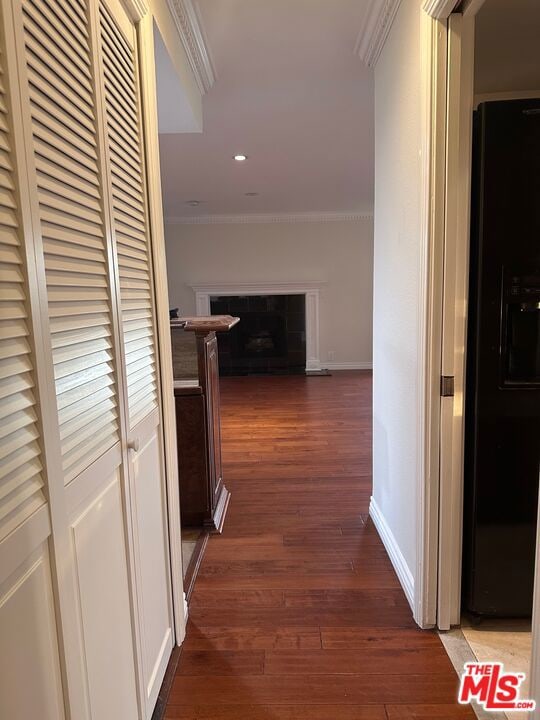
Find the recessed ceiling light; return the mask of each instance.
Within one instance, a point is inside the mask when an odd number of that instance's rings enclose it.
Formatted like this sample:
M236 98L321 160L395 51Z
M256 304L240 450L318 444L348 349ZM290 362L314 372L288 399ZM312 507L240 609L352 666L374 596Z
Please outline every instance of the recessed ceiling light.
M245 196L252 197L258 196L260 194L257 192L247 192L246 191Z
M237 154L235 155L234 156L234 160L238 162L243 162L243 161L247 160L247 156L243 154Z
M192 207L196 207L200 205L201 203L201 201L195 200L189 200L185 202L187 203L186 204Z

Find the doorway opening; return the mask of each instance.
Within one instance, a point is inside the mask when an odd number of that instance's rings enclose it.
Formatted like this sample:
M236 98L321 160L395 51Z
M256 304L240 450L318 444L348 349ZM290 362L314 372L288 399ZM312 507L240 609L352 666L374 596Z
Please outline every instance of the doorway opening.
M192 17L201 54L191 69L197 77L203 64L207 71L198 86L204 87L197 113L193 111L193 96L182 91L168 53L168 36L155 29L161 178L166 249L177 431L184 584L189 601L192 583L209 534L221 531L228 505L228 482L222 471L220 431L221 390L232 385L242 394L244 380L253 380L253 385L291 380L291 393L328 381L308 375L371 370L374 100L373 72L354 51L359 31L368 21L368 5L346 0L333 4L317 3L308 13L301 2L282 3L288 26L301 28L302 50L293 34L283 38L283 26L275 7L251 0L217 5L209 0L198 0ZM248 461L251 452L248 435L242 447ZM354 322L344 321L352 313Z
M450 552L441 561L439 587L439 624L443 629L460 623L462 634L477 660L502 660L508 670L530 674L532 640L531 635L537 530L540 412L540 271L538 194L540 131L540 54L534 38L540 30L540 8L536 2L521 0L511 5L500 0L487 0L483 3L465 3L462 14L449 17L449 76L447 209L444 322L453 332L443 332L443 366L455 368L458 397L443 398L441 421L441 537L452 537ZM530 697L523 684L522 697Z

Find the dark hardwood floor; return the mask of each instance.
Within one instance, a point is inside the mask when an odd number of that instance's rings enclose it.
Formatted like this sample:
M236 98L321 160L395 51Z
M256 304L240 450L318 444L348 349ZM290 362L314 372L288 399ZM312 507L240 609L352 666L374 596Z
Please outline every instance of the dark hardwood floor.
M222 381L222 403L224 475L232 496L223 534L210 539L191 600L188 630L165 714L169 720L451 720L476 717L468 707L457 706L457 677L436 633L417 630L407 602L368 513L371 484L371 378L369 373L340 373L331 377L231 378Z

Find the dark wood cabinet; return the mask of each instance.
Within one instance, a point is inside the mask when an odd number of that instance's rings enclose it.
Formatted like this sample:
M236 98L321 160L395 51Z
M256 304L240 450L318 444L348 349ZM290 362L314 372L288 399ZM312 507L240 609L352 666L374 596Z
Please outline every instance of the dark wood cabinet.
M205 399L207 424L208 480L210 500L212 507L213 522L218 526L222 523L221 519L224 514L225 504L228 500L228 493L224 487L222 473L219 377L218 351L216 334L213 332L206 335L197 335L197 351L199 362L199 375Z
M239 320L226 316L216 316L212 318L188 318L181 329L177 326L173 332L194 332L197 363L197 378L175 380L175 400L176 408L181 516L183 527L204 527L207 531L221 532L230 495L224 483L222 474L219 375L218 352L216 331L227 330ZM182 348L181 352L187 352L185 343L173 342L173 348ZM188 367L189 363L175 359L175 366Z
M206 413L205 400L200 385L188 386L175 384L175 400L177 423L177 443L180 487L181 521L183 527L202 527L211 515L211 504L209 494L209 484L206 479L208 475L208 452L206 440Z

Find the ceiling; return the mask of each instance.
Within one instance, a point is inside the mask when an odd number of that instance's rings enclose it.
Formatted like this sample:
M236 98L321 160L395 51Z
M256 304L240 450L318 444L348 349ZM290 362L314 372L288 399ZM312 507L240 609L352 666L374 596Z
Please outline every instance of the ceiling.
M164 209L166 217L263 213L371 212L373 204L374 133L373 122L373 74L353 51L368 10L369 0L199 0L198 8L216 72L216 82L203 99L203 133L165 133L160 136ZM238 152L249 156L244 163L235 162L231 157ZM194 199L201 202L196 208L186 204Z

